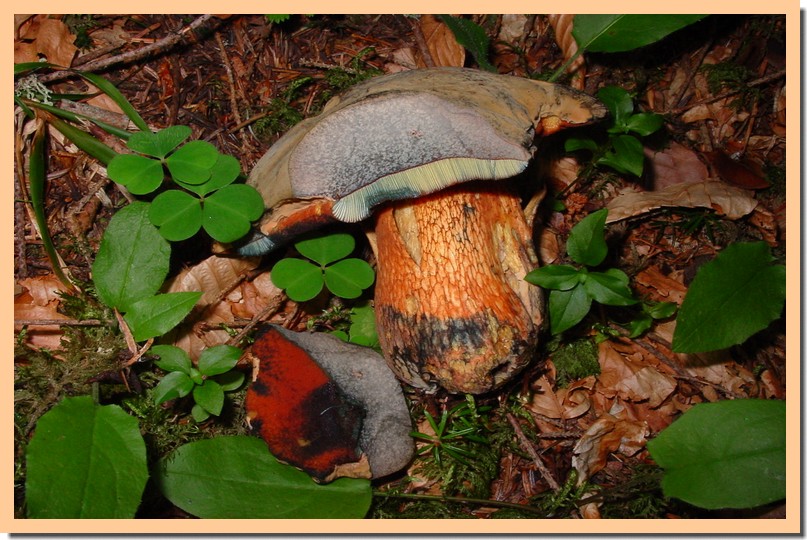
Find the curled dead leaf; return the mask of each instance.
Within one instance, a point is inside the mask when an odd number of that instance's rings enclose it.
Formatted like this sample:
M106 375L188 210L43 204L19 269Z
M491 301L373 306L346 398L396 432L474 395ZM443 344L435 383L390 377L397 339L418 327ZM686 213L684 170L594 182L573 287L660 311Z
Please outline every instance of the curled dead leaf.
M719 181L706 181L669 186L661 190L649 192L628 192L617 196L607 205L608 211L607 224L631 217L643 214L661 207L710 208L730 219L738 219L752 212L759 202L746 191Z
M532 385L533 397L527 408L538 414L554 419L571 419L580 417L590 410L591 406L589 395L596 379L592 376L576 381L567 387L554 390L547 377L543 376Z
M590 478L604 467L610 454L617 452L627 457L633 456L645 446L647 432L647 428L644 422L624 419L605 413L592 424L578 441L573 449L572 466L578 473L578 486Z
M419 20L419 25L425 41L433 66L428 66L422 59L419 62L420 67L437 67L441 66L456 67L463 67L465 60L465 49L457 41L453 34L445 24L433 15L427 14L421 16Z
M21 288L20 294L15 294L14 303L14 320L43 321L69 320L67 316L58 311L61 301L60 294L69 291L53 274L44 276L21 279L17 283ZM63 332L59 325L47 325L29 324L25 343L34 348L45 348L51 350L60 349ZM21 332L22 325L15 323L15 332Z
M604 342L599 344L599 360L601 367L601 372L598 379L602 393L607 394L612 393L626 400L634 402L642 402L647 401L650 407L658 407L672 394L676 387L676 382L674 378L657 370L654 366L645 364L640 357L628 357L618 352L610 342Z

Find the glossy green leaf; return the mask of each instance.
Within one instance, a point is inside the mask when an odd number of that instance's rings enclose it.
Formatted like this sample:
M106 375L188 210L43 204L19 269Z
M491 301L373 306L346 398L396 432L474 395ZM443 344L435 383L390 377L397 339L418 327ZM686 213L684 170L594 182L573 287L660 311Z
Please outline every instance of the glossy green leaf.
M193 392L193 397L195 402L211 414L216 416L220 415L224 401L224 392L221 386L215 381L211 379L205 379L202 384L194 387Z
M242 353L240 349L236 347L223 344L207 348L201 352L198 362L198 368L201 373L206 376L218 375L226 372L232 369L238 361Z
M580 284L569 290L551 290L549 296L549 308L551 333L555 335L571 328L577 324L588 314L591 304L591 299L585 290L582 284Z
M306 474L291 466L279 463L269 452L264 442L256 437L234 436L201 440L184 445L171 455L160 461L156 480L163 494L174 504L192 515L206 519L322 519L326 518L359 519L365 516L373 499L369 480L340 479L326 485L318 485Z
M232 184L223 187L205 199L202 211L202 224L206 232L213 238L221 242L232 242L241 238L249 232L252 222L260 218L264 211L264 201L255 188L242 184Z
M576 262L589 266L597 266L602 262L607 254L607 246L604 235L605 225L607 214L607 209L602 209L588 215L572 228L566 246L568 255Z
M749 508L784 499L786 483L786 442L785 403L781 401L748 399L698 404L694 406L647 444L652 457L665 471L662 488L666 496L675 497L697 506L708 509L731 508Z
M544 288L551 289L568 290L579 283L582 271L570 265L548 265L531 271L525 276L525 280L533 284Z
M563 145L566 152L571 152L579 150L588 150L594 152L598 150L599 146L593 139L589 138L568 137Z
M175 149L190 136L192 132L190 127L181 125L166 128L154 133L145 130L139 132L133 133L127 142L127 146L131 149L137 152L160 159L164 158Z
M176 292L147 297L130 304L125 316L125 320L129 326L136 341L142 341L165 334L185 318L202 295L202 292Z
M164 179L164 171L161 162L151 158L133 154L120 154L113 158L108 165L107 172L111 180L125 186L132 194L139 195L150 193L158 188Z
M363 346L375 348L379 346L376 324L375 312L372 306L368 305L355 306L351 310L351 322L348 341Z
M345 233L334 233L323 236L313 238L297 242L295 247L299 253L322 266L324 266L344 258L351 254L355 247L355 239L351 234Z
M202 223L202 207L199 199L183 191L177 190L168 190L157 195L152 202L149 217L153 224L158 227L161 235L169 241L180 241L190 238L200 230Z
M371 266L365 260L354 258L350 258L338 261L326 267L324 271L324 278L327 288L334 294L342 298L350 299L359 297L366 288L370 287L373 283L375 278L375 274Z
M153 362L160 368L167 371L178 371L188 374L192 365L191 360L186 351L178 347L171 345L155 345L148 352L161 357Z
M672 345L675 352L695 353L721 349L740 344L781 316L786 296L786 274L784 265L774 265L769 246L764 242L732 244L726 248L712 261L703 265L692 282L679 311Z
M598 164L609 166L621 173L634 175L640 177L643 172L645 158L642 144L640 140L631 135L618 135L610 138L614 151L608 153L597 161Z
M319 294L324 285L324 279L322 269L307 261L295 258L286 258L277 262L272 269L270 276L273 283L279 288L284 289L289 298L297 302L302 302L310 300Z
M496 68L492 65L488 59L490 44L487 34L482 27L470 20L458 17L454 17L449 15L443 15L439 17L451 31L458 43L469 51L476 61L480 68L492 72L497 72Z
M89 396L65 398L39 419L34 434L26 450L26 504L29 517L37 519L48 518L74 519L107 518L130 519L134 517L149 476L146 459L146 448L136 419L115 405L97 406Z
M235 391L241 387L245 379L245 373L236 370L232 370L225 373L215 376L214 379L222 388L226 392Z
M651 44L662 39L673 32L691 24L705 17L705 15L671 14L664 14L654 15L650 14L622 15L581 14L575 16L572 34L580 47L585 50L592 52L606 52L610 53L628 51Z
M609 132L626 132L628 121L632 114L634 109L634 104L631 95L623 88L616 86L607 86L598 90L597 97L608 109L611 114L613 127L609 128Z
M634 296L630 288L628 276L620 270L616 269L609 269L604 272L590 272L584 284L584 287L588 295L594 300L602 304L617 306L626 306L636 304L638 301Z
M649 135L659 130L664 125L664 118L660 115L653 113L638 113L630 117L625 127L630 131L637 133L643 136Z
M134 202L118 211L111 219L102 239L100 247L92 268L93 278L99 298L107 305L123 312L127 312L131 304L143 298L153 296L162 285L169 270L170 247L148 218L149 204L141 202Z
M208 419L212 415L208 411L198 404L194 404L191 411L191 415L197 423L201 423Z
M677 304L673 302L659 302L652 304L644 304L643 309L654 319L664 319L673 316L678 308Z
M188 396L195 386L195 383L186 373L178 371L172 371L165 375L160 381L154 389L153 396L156 404L161 404L167 401Z
M177 181L188 184L197 185L204 183L211 178L212 170L218 160L219 154L214 145L205 141L197 140L183 145L165 159L165 163L173 178Z

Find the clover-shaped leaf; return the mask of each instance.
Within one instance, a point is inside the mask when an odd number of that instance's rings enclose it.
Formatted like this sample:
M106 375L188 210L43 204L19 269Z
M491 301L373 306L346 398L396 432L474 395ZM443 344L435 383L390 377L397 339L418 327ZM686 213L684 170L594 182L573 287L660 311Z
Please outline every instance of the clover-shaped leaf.
M152 223L159 228L160 234L169 241L180 241L189 238L198 232L202 224L202 209L200 200L185 192L177 190L168 190L158 195L152 202L149 213L149 218Z
M348 256L355 249L355 240L352 235L345 233L336 233L322 237L312 238L298 242L294 245L299 253L323 266Z
M141 131L132 134L127 142L127 146L131 149L142 154L162 159L175 149L190 136L192 132L190 127L182 125L168 127L155 133Z
M285 290L287 295L294 301L303 302L314 298L322 289L324 285L324 280L321 268L308 261L296 258L286 258L277 262L272 269L270 276L272 281L277 287Z
M213 239L222 242L232 242L242 237L249 232L251 222L260 218L264 211L264 201L258 192L251 186L243 184L232 184L223 187L205 199L202 208L202 226Z
M110 161L107 167L107 173L110 179L126 187L132 194L139 195L147 194L157 189L164 179L164 172L161 162L147 157L133 154L118 154Z
M176 178L173 179L182 187L202 197L217 190L229 185L237 179L241 171L240 164L237 159L230 155L219 154L217 161L210 170L210 176L207 181L197 184L188 183Z
M341 260L324 268L324 277L325 283L329 290L336 295L342 298L351 299L359 297L366 288L370 287L375 279L375 275L373 270L365 260L354 258Z
M197 140L188 143L182 146L164 160L174 180L187 184L197 185L206 182L211 176L211 170L219 159L219 154L215 146L205 141Z

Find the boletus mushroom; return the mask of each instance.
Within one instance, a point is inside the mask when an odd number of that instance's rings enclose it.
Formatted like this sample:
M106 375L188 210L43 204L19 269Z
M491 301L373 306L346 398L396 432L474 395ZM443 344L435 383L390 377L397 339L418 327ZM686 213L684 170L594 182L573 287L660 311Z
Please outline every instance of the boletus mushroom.
M532 358L543 321L542 290L523 281L523 276L538 265L529 220L509 180L523 172L534 155L534 137L601 119L607 111L595 98L561 85L461 68L432 68L380 76L360 84L329 102L319 116L300 122L268 150L252 171L248 182L262 193L268 210L257 233L239 251L247 256L265 253L303 233L333 222L360 222L375 214L373 246L377 261L375 304L379 340L385 357L397 376L416 387L433 388L438 385L453 393L483 393L498 388L526 366Z

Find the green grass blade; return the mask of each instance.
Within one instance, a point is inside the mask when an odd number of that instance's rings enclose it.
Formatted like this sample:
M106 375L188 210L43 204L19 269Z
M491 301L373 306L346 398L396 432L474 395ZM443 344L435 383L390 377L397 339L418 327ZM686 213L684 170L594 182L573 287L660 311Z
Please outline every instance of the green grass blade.
M104 78L92 73L82 72L77 72L84 78L97 87L112 99L123 111L138 128L143 131L150 131L149 126L127 99L123 95L113 84Z
M30 157L29 172L29 192L30 200L44 248L53 268L54 273L60 281L71 289L73 285L61 268L60 260L49 233L44 206L44 199L46 175L45 137L46 129L43 123L35 133Z
M51 115L48 121L80 149L105 164L108 164L118 153L108 146L96 138L86 132L75 127Z

